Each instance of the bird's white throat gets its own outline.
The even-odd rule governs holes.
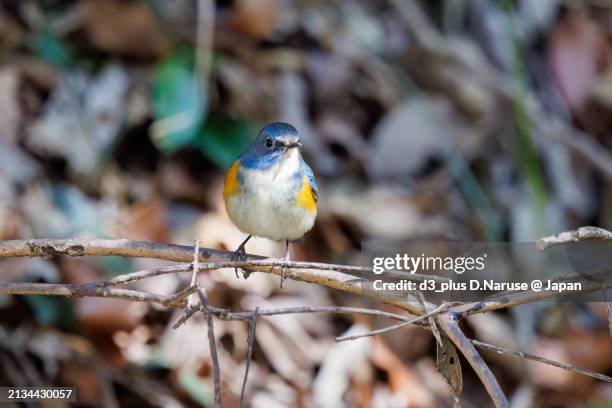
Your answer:
[[[283,155],[278,162],[276,166],[273,167],[273,172],[274,174],[273,179],[276,180],[282,179],[284,175],[284,177],[292,176],[298,169],[300,165],[300,151],[296,148],[292,148]]]

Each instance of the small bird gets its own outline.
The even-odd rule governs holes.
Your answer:
[[[291,124],[276,122],[267,125],[259,133],[256,139],[234,163],[226,174],[223,193],[223,197],[228,215],[235,225],[249,236],[240,244],[234,255],[234,260],[246,259],[245,245],[253,235],[276,241],[286,241],[284,260],[289,260],[289,242],[300,240],[312,227],[317,216],[318,188],[312,170],[303,159],[298,148],[301,146],[299,132]],[[281,281],[281,288],[284,278],[284,269]],[[244,272],[244,277],[248,278],[248,273]]]

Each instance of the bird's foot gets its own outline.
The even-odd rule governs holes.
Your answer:
[[[246,256],[246,251],[245,246],[248,241],[251,237],[250,235],[245,241],[244,240],[233,254],[230,261],[246,261],[247,257]],[[235,270],[236,277],[239,278],[239,271],[243,271],[242,272],[244,279],[248,278],[251,272],[248,271],[242,268],[236,267]]]
[[[286,266],[282,266],[281,271],[281,277],[280,284],[280,288],[283,289],[283,285],[287,275],[290,277],[288,278],[293,278],[293,273],[290,268]]]
[[[246,253],[245,249],[241,245],[233,254],[231,260],[234,261],[242,261],[246,260]],[[240,268],[236,267],[235,270],[236,277],[239,278],[239,271],[242,271],[244,277],[246,280],[246,271]]]
[[[292,269],[289,266],[283,265],[281,271],[281,273],[280,288],[283,289],[284,280],[286,279],[286,274],[288,274],[290,278],[293,278],[294,276]],[[283,262],[289,262],[290,260],[289,252],[288,247],[288,241],[287,241],[285,254],[283,258],[282,259]]]

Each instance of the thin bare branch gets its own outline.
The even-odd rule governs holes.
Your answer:
[[[351,307],[329,306],[323,306],[319,307],[296,307],[258,310],[258,316],[272,316],[290,314],[319,313],[352,314],[359,314],[368,315],[376,317],[385,317],[406,322],[410,321],[409,317],[397,314],[374,309]],[[212,313],[221,320],[237,320],[248,321],[252,319],[254,312],[250,311],[246,312],[232,312],[226,309],[211,307]],[[179,327],[191,316],[201,309],[199,304],[197,308],[191,309],[174,324],[175,329]]]
[[[564,297],[579,294],[585,294],[612,287],[612,280],[601,282],[594,282],[583,278],[581,281],[581,289],[569,290],[562,292],[551,290],[543,290],[539,292],[535,292],[531,290],[516,292],[504,295],[497,299],[488,300],[466,304],[458,307],[453,310],[458,314],[464,316],[481,313],[491,312],[490,311],[508,308],[522,304]]]
[[[605,382],[612,383],[612,377],[607,376],[587,369],[582,369],[571,365],[558,362],[551,360],[532,354],[524,352],[516,351],[471,339],[470,342],[475,346],[482,349],[491,350],[501,354],[516,356],[546,364],[570,371],[585,375]]]
[[[239,407],[243,406],[245,392],[248,375],[254,347],[256,324],[259,308],[256,308],[253,314],[252,318],[249,322],[249,330],[247,342],[248,346],[246,361],[245,373],[241,389],[241,392],[239,402]]]
[[[601,228],[590,226],[585,226],[574,230],[563,232],[547,237],[541,239],[536,242],[536,247],[541,250],[543,250],[555,246],[582,241],[590,240],[607,241],[612,242],[612,232],[606,230]]]
[[[211,311],[207,296],[204,288],[199,288],[198,292],[201,304],[206,317],[207,327],[207,336],[208,336],[210,352],[213,366],[214,392],[215,400],[215,406],[218,408],[222,407],[221,400],[221,388],[220,369],[214,329],[213,315]]]
[[[438,347],[442,347],[442,339],[438,329],[434,318],[430,315],[428,318],[428,322],[433,335],[436,340]],[[430,308],[429,304],[425,300],[423,293],[421,291],[417,291],[416,295],[420,305],[427,312],[429,312],[425,314],[429,314]]]
[[[146,270],[138,271],[117,276],[110,279],[91,282],[92,285],[103,287],[110,286],[116,286],[125,284],[166,274],[186,272],[191,271],[193,267],[193,263],[182,263],[180,264],[172,265],[151,270]]]
[[[413,319],[404,321],[400,323],[384,328],[363,333],[335,338],[335,342],[340,342],[350,340],[355,340],[361,338],[378,335],[399,329],[407,325],[414,324],[421,322],[427,319],[429,319],[438,314],[446,311],[450,308],[449,304],[444,303],[433,310],[427,313]]]
[[[101,297],[142,302],[149,302],[164,305],[169,302],[165,296],[134,290],[116,288],[98,287],[87,284],[78,285],[74,284],[25,283],[0,283],[0,295],[42,295],[72,297]],[[170,302],[169,306],[174,305]]]
[[[196,281],[197,275],[199,271],[198,264],[199,264],[198,259],[199,250],[200,246],[200,240],[195,240],[194,244],[193,259],[192,266],[192,273],[189,287],[196,287]],[[189,308],[195,307],[197,304],[197,297],[194,295],[188,297],[187,303]]]
[[[190,295],[194,293],[198,290],[197,286],[190,286],[174,294],[169,295],[165,296],[163,305],[168,307],[169,306],[176,306],[180,307]]]
[[[565,121],[550,115],[540,106],[534,97],[528,104],[530,113],[533,119],[537,130],[536,135],[551,140],[562,142],[585,159],[589,161],[605,176],[610,180],[612,177],[612,154],[590,135],[573,127]]]
[[[197,274],[199,270],[198,254],[199,254],[200,241],[196,240],[194,244],[194,252],[192,266],[192,274],[190,284],[190,286],[195,286],[196,284],[196,280]]]

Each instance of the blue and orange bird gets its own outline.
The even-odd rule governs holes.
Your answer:
[[[299,133],[291,124],[276,122],[267,125],[259,133],[256,139],[233,164],[226,175],[223,194],[226,210],[233,223],[248,236],[235,251],[234,260],[244,259],[246,255],[245,246],[252,236],[264,237],[275,241],[285,241],[285,260],[289,260],[289,242],[299,240],[313,227],[317,214],[318,189],[312,170],[302,158],[299,148],[301,146]],[[245,271],[245,278],[249,276]]]

